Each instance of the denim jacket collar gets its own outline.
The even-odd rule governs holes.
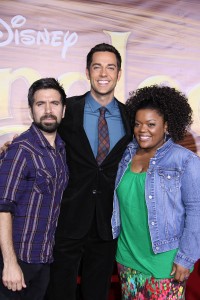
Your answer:
[[[155,160],[157,157],[161,157],[160,158],[164,156],[169,149],[173,144],[173,142],[171,138],[169,136],[167,140],[160,148],[157,149],[155,154],[154,156]],[[135,152],[139,147],[139,146],[135,138],[133,138],[133,140],[128,144],[127,149],[131,153]]]

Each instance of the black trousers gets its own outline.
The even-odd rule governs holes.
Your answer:
[[[94,228],[83,238],[78,240],[59,237],[59,239],[57,236],[54,251],[54,261],[50,268],[50,282],[47,295],[46,295],[45,300],[74,300],[78,299],[85,300],[107,300],[110,285],[110,281],[113,269],[113,266],[115,259],[117,240],[105,241],[100,238]],[[79,270],[80,264],[81,262],[81,276],[80,295],[77,295],[77,277]]]
[[[22,291],[18,291],[12,292],[14,291],[9,290],[3,285],[2,278],[3,263],[1,259],[0,260],[0,300],[43,300],[48,284],[49,280],[50,266],[49,264],[31,264],[20,261],[18,261],[24,275],[25,281],[27,287],[21,290]]]

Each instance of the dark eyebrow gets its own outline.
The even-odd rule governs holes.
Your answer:
[[[101,63],[93,63],[92,66],[98,65],[96,66],[101,66]],[[117,67],[115,64],[109,64],[106,66],[112,66]]]
[[[116,67],[116,65],[114,64],[108,64],[108,66],[112,66]]]
[[[92,66],[96,65],[101,66],[101,64],[99,63],[93,63]]]
[[[44,103],[46,101],[42,100],[35,100],[35,103],[41,102]]]

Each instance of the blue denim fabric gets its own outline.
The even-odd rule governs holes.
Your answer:
[[[200,257],[200,158],[195,154],[189,150],[175,143],[170,138],[163,146],[158,149],[155,155],[150,161],[149,168],[147,171],[145,186],[145,196],[148,213],[148,220],[149,228],[152,244],[152,248],[155,254],[179,248],[176,256],[174,262],[190,269]],[[113,236],[115,238],[120,234],[120,216],[119,205],[116,191],[121,179],[127,168],[130,161],[135,154],[138,147],[138,143],[134,140],[128,146],[119,164],[114,195],[112,222]]]

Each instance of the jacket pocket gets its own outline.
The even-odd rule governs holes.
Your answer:
[[[168,192],[174,192],[179,188],[180,184],[180,173],[179,171],[170,169],[171,170],[164,170],[160,169],[159,168],[158,173],[160,180],[160,185],[162,189]]]

